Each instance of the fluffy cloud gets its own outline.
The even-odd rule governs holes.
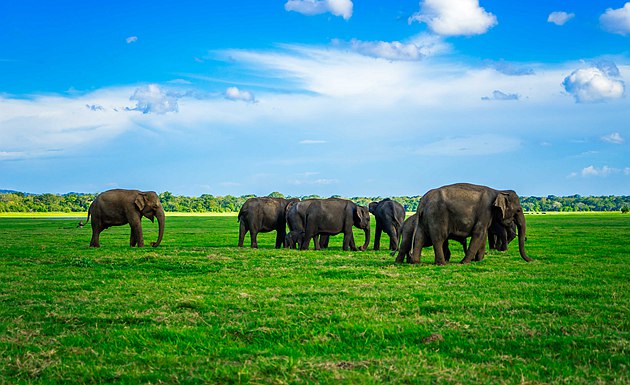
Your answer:
[[[561,26],[563,25],[574,17],[576,15],[573,13],[569,13],[561,11],[557,11],[549,14],[547,21],[556,25]]]
[[[75,97],[48,95],[35,97],[31,99],[13,99],[0,96],[0,136],[2,140],[0,144],[0,159],[20,159],[62,156],[81,148],[90,143],[101,143],[131,129],[134,125],[130,120],[132,114],[118,113],[112,109],[105,109],[102,105],[121,105],[127,101],[130,89],[117,89],[105,91],[99,91]]]
[[[627,2],[622,8],[616,9],[607,9],[605,13],[600,16],[600,23],[603,29],[609,32],[623,35],[630,34],[630,2]]]
[[[494,90],[491,97],[482,97],[482,100],[488,101],[495,100],[500,101],[515,100],[519,100],[519,95],[517,94],[507,94],[503,92],[498,90]]]
[[[290,11],[294,11],[308,16],[321,14],[329,12],[336,16],[340,16],[347,20],[352,16],[353,10],[353,4],[351,0],[289,0],[285,5],[285,10]]]
[[[563,86],[568,93],[574,96],[576,102],[599,102],[623,97],[625,86],[623,81],[618,79],[619,75],[619,70],[612,62],[603,62],[587,68],[577,69],[564,79]]]
[[[484,34],[489,29],[497,24],[497,19],[492,13],[486,12],[484,8],[479,6],[479,0],[425,0],[421,5],[421,10],[409,18],[410,23],[416,21],[427,24],[430,29],[435,33],[443,36],[472,35]]]
[[[251,92],[238,89],[237,87],[228,87],[224,93],[224,97],[229,100],[236,101],[242,101],[255,104],[256,100],[254,96]]]
[[[126,42],[129,44],[136,42],[138,39],[138,37],[136,36],[131,36],[126,38]]]
[[[418,35],[406,42],[401,42],[395,41],[391,42],[377,41],[366,41],[352,40],[350,44],[353,50],[364,55],[379,58],[390,60],[406,60],[410,61],[422,59],[422,58],[436,55],[450,51],[450,46],[442,40],[439,36],[431,35]]]
[[[144,87],[137,88],[129,99],[132,101],[136,101],[136,106],[133,108],[127,108],[126,111],[139,111],[145,114],[153,113],[158,114],[164,114],[170,112],[178,112],[178,96],[172,93],[167,92],[163,90],[156,84],[151,84]]]
[[[595,176],[602,176],[604,177],[612,174],[616,174],[622,172],[623,170],[616,168],[612,168],[606,165],[600,168],[595,167],[591,165],[582,170],[580,174],[584,177]]]
[[[608,135],[602,137],[601,139],[606,142],[616,144],[621,144],[625,141],[621,134],[617,132],[615,132]]]

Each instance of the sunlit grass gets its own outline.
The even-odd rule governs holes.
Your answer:
[[[236,248],[239,227],[235,216],[168,216],[162,247],[137,249],[128,248],[129,226],[111,228],[101,235],[101,249],[89,249],[90,228],[77,228],[75,218],[0,218],[0,383],[360,383],[613,383],[628,384],[629,296],[630,216],[619,214],[528,215],[528,253],[535,261],[528,264],[520,259],[515,243],[507,253],[491,252],[483,262],[464,265],[433,266],[432,249],[425,249],[420,266],[396,265],[388,251],[343,252],[340,235],[332,238],[329,251],[273,250],[275,234],[260,234],[258,250]],[[145,241],[157,239],[157,224],[144,220]],[[454,262],[463,258],[459,246],[452,246]],[[357,243],[362,243],[362,231],[356,230]]]

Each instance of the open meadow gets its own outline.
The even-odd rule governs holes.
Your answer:
[[[630,216],[614,212],[562,215],[526,215],[528,230],[527,252],[535,261],[529,264],[520,259],[515,241],[508,252],[488,252],[484,261],[463,266],[457,263],[463,256],[460,246],[452,242],[453,257],[449,266],[433,266],[433,249],[424,249],[421,265],[396,265],[388,251],[344,252],[341,248],[342,235],[332,237],[330,249],[321,252],[272,249],[275,233],[260,234],[258,250],[236,248],[239,233],[236,216],[167,216],[165,236],[160,248],[129,248],[129,225],[103,231],[100,249],[89,248],[91,228],[77,228],[78,218],[0,217],[0,384],[123,383],[129,384],[254,383],[386,383],[628,384],[630,359]],[[157,239],[157,224],[143,220],[146,244]],[[364,234],[357,228],[354,238],[361,244]],[[389,244],[385,234],[381,244]]]

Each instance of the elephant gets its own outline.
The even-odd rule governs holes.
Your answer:
[[[238,215],[238,220],[240,223],[238,247],[243,247],[244,239],[245,235],[249,232],[251,241],[251,248],[258,248],[257,239],[257,234],[261,232],[277,231],[275,248],[281,248],[284,244],[286,233],[286,224],[285,213],[287,205],[291,202],[296,202],[300,200],[296,198],[291,199],[268,197],[255,197],[247,200],[241,208]]]
[[[370,213],[374,215],[376,222],[374,245],[374,250],[376,251],[380,250],[380,242],[381,234],[383,231],[389,236],[390,240],[389,249],[394,251],[398,249],[398,242],[401,228],[405,219],[405,209],[401,204],[388,198],[387,198],[378,202],[372,202],[368,205]]]
[[[504,226],[497,222],[498,221],[493,221],[488,231],[488,245],[491,250],[506,251],[508,250],[508,245],[512,240],[516,238],[517,234],[516,224],[513,222],[508,226]]]
[[[314,201],[306,211],[305,220],[305,235],[299,250],[307,250],[310,240],[314,238],[317,234],[324,235],[335,235],[340,233],[344,233],[343,246],[343,251],[350,250],[357,251],[352,230],[353,226],[364,230],[365,238],[364,244],[357,249],[363,251],[367,249],[370,239],[370,216],[368,208],[364,206],[360,206],[349,200],[336,198],[327,199]],[[316,250],[320,249],[318,243],[315,243]]]
[[[302,244],[305,234],[305,219],[306,211],[316,199],[309,199],[297,202],[290,202],[287,206],[285,216],[289,231],[285,238],[285,248],[295,249],[298,244],[298,248]],[[329,235],[316,235],[313,239],[316,244],[318,241],[321,248],[327,248],[329,240]]]
[[[144,192],[136,190],[114,189],[99,193],[89,207],[87,219],[85,223],[89,222],[91,217],[92,236],[89,247],[100,247],[99,237],[101,232],[109,227],[129,224],[131,228],[130,246],[144,247],[144,242],[141,223],[143,216],[154,222],[154,218],[158,218],[159,232],[157,241],[152,243],[153,248],[159,246],[163,238],[165,222],[165,213],[157,193],[152,191]],[[84,223],[80,222],[78,226],[83,227]]]
[[[523,210],[516,192],[512,190],[496,190],[489,187],[465,183],[457,183],[430,190],[422,197],[417,210],[418,219],[414,233],[411,259],[411,263],[419,263],[421,251],[424,244],[432,243],[435,255],[435,264],[442,265],[446,264],[443,248],[444,242],[450,237],[471,237],[470,243],[465,256],[460,263],[469,263],[472,259],[479,260],[483,259],[488,230],[494,220],[507,228],[514,222],[518,230],[519,250],[522,259],[528,262],[533,261],[525,253],[526,225]]]
[[[495,221],[493,221],[488,231],[488,241],[490,248],[500,251],[507,251],[507,246],[516,236],[516,226],[513,222],[507,227]],[[415,213],[404,221],[400,234],[401,239],[400,244],[399,253],[395,262],[402,263],[405,258],[410,263],[410,252],[412,244],[412,240],[413,232],[417,223],[417,215]],[[467,252],[467,242],[466,238],[458,237],[452,237],[448,238],[457,241],[462,245],[464,254]],[[445,261],[449,262],[451,254],[447,240],[444,244],[443,249]],[[425,247],[432,246],[432,241],[422,245]],[[480,261],[484,258],[479,258],[479,254],[477,254],[474,261]],[[390,255],[394,256],[395,251]]]
[[[415,213],[404,221],[400,231],[400,245],[398,249],[398,254],[396,260],[397,263],[401,263],[405,260],[410,263],[411,261],[411,254],[413,234],[417,225],[417,214]],[[452,237],[448,239],[451,239],[458,241],[463,247],[464,255],[467,251],[467,243],[466,238],[460,237]],[[443,245],[443,251],[446,261],[450,261],[451,253],[448,244],[448,240]],[[432,246],[432,244],[429,239],[423,246],[425,247]],[[397,253],[395,249],[391,254],[392,256]]]

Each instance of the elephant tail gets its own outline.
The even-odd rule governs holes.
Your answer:
[[[77,227],[82,228],[89,222],[91,214],[92,207],[94,206],[95,201],[93,201],[90,205],[88,209],[87,219],[86,220],[84,224],[81,220],[79,223],[77,226]]]
[[[91,215],[90,211],[88,211],[87,218],[84,224],[81,220],[79,223],[77,226],[77,227],[82,228],[88,223],[90,218],[90,213]]]

